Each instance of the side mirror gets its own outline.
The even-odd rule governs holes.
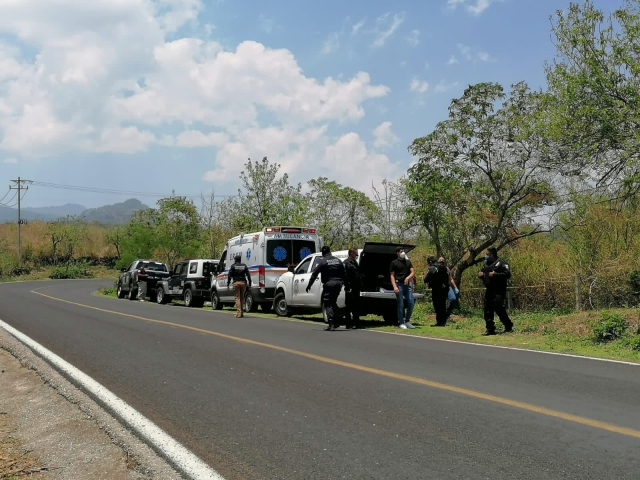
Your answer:
[[[288,272],[294,273],[295,271],[295,267],[293,266],[289,266],[288,268]]]

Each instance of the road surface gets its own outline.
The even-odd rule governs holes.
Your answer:
[[[0,284],[0,319],[34,339],[111,390],[182,443],[228,479],[561,479],[640,479],[640,366],[363,331],[324,332],[323,325],[264,318],[235,319],[231,314],[99,297],[91,294],[109,281],[83,281]]]

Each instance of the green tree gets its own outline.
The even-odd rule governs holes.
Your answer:
[[[438,254],[445,254],[455,266],[454,274],[456,281],[460,281],[464,270],[482,261],[481,254],[491,245],[500,249],[520,239],[546,230],[535,219],[542,209],[554,204],[553,173],[546,169],[538,149],[545,139],[539,134],[536,123],[540,99],[538,94],[532,94],[525,83],[515,84],[508,96],[502,86],[494,83],[481,83],[467,88],[462,97],[453,100],[449,109],[449,119],[439,123],[431,134],[414,141],[408,150],[419,160],[409,171],[405,185],[411,202],[407,210],[416,222],[426,229]]]
[[[325,244],[334,249],[342,249],[347,248],[351,245],[358,246],[365,242],[373,232],[373,225],[377,212],[377,208],[373,201],[363,193],[349,187],[345,187],[334,181],[330,181],[325,177],[319,177],[308,182],[310,189],[306,202],[309,206],[307,223],[316,226],[323,236]]]
[[[127,267],[131,262],[137,259],[148,259],[152,258],[155,251],[160,245],[158,236],[156,234],[156,225],[158,218],[158,211],[151,208],[135,212],[124,228],[120,245],[121,256],[116,265],[119,268]]]
[[[201,234],[200,218],[193,202],[185,197],[171,197],[158,200],[158,207],[153,230],[158,243],[157,251],[171,270],[180,258],[187,256],[195,256],[200,248]]]
[[[596,8],[590,0],[586,0],[583,4],[571,3],[567,12],[558,11],[552,23],[552,31],[557,49],[557,55],[554,61],[546,65],[548,84],[545,109],[539,121],[551,141],[546,147],[552,155],[550,159],[551,165],[566,174],[588,176],[602,185],[613,184],[630,187],[639,181],[640,129],[640,6],[639,0],[626,0],[623,7],[608,16]]]
[[[259,230],[268,225],[292,225],[304,223],[307,208],[305,197],[301,192],[301,184],[291,185],[287,173],[280,175],[281,164],[271,164],[265,156],[261,162],[254,162],[249,159],[240,175],[242,183],[242,188],[238,190],[238,197],[226,199],[223,203],[226,213],[229,217],[229,225],[233,230],[246,232]]]

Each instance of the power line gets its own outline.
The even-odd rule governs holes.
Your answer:
[[[130,191],[125,190],[109,189],[85,186],[69,185],[38,181],[31,181],[34,186],[57,189],[77,191],[93,193],[110,194],[141,196],[161,198],[176,196],[191,198],[200,198],[202,194],[174,194],[150,192]],[[216,197],[234,197],[238,195],[216,195]]]
[[[11,208],[18,204],[8,205],[10,203],[14,201],[17,195],[17,191],[16,193],[14,193],[13,197],[5,203],[0,203],[0,205]],[[14,189],[10,187],[9,190],[9,191],[5,197]]]

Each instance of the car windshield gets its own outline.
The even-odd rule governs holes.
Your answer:
[[[143,264],[145,267],[145,269],[153,271],[167,272],[168,271],[166,265],[161,263],[153,262],[144,262],[140,264],[138,268],[140,268]]]
[[[316,252],[316,244],[314,241],[302,240],[268,240],[266,248],[267,264],[276,267],[283,267],[296,266],[305,258],[309,255]]]

